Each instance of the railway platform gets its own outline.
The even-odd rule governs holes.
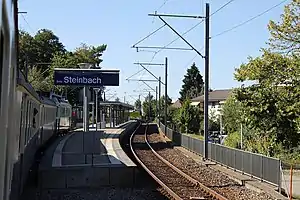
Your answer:
[[[133,131],[136,123],[132,121],[113,128],[101,129],[97,131],[91,125],[88,132],[83,132],[82,129],[78,129],[63,138],[51,149],[49,149],[48,158],[40,167],[39,172],[39,186],[43,189],[54,189],[77,188],[87,187],[92,188],[107,186],[132,186],[138,184],[139,180],[138,176],[139,172],[135,164],[126,154],[121,147],[119,139],[120,135],[127,131]]]

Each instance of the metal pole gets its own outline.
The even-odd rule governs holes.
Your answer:
[[[149,98],[148,96],[149,103],[148,107],[149,105],[149,112],[148,110],[149,114],[148,112],[149,121],[150,123],[150,118],[151,114],[150,116],[151,110],[151,106],[150,95],[150,91],[149,94]]]
[[[98,127],[98,125],[97,127],[98,117],[98,90],[95,90],[95,98],[96,102],[95,100],[96,106],[96,132]]]
[[[158,91],[159,95],[159,98],[158,96],[159,100],[158,106],[159,114],[158,112],[159,119],[159,123],[160,121],[161,107],[161,100],[160,102],[161,98],[161,77],[159,77],[159,93]]]
[[[100,126],[100,130],[102,128],[101,125],[102,120],[105,121],[105,118],[101,115],[104,115],[102,113],[101,104],[102,90],[101,88],[100,90],[100,101],[98,102],[99,106],[98,104],[99,108],[100,113],[99,111],[100,117],[99,115]],[[104,95],[104,92],[103,93]],[[98,101],[98,98],[97,99]],[[103,100],[104,102],[104,99]]]
[[[95,106],[96,105],[92,104],[92,127],[94,128],[95,117],[94,110]],[[93,95],[94,95],[94,94],[93,93]]]
[[[289,188],[290,192],[289,190],[290,196],[290,198],[288,199],[292,200],[293,198],[293,166],[291,163],[290,170],[290,190]]]
[[[110,127],[112,127],[112,122],[113,124],[112,119],[112,113],[113,115],[112,110],[112,106],[109,107],[110,123]]]
[[[243,126],[241,123],[240,133],[241,141],[240,139],[241,145],[241,149],[243,149]]]
[[[208,92],[209,88],[209,12],[210,12],[208,3],[206,3],[206,9],[205,28],[205,79],[204,102],[204,159],[208,159],[208,104],[209,96]]]
[[[164,118],[165,124],[165,135],[167,131],[167,84],[168,86],[167,81],[167,71],[168,63],[168,59],[166,56],[165,61],[165,114]]]
[[[88,132],[89,124],[88,115],[89,117],[88,112],[88,100],[87,96],[88,88],[87,86],[84,86],[83,91],[83,111],[84,115],[83,120],[83,126],[84,132]]]
[[[222,120],[222,115],[221,114],[219,115],[220,119],[220,134],[224,133],[223,132],[223,128],[222,125],[223,127]]]
[[[158,98],[157,100],[158,96],[158,88],[156,85],[156,118],[158,115]]]

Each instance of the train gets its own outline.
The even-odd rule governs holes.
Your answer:
[[[35,161],[36,153],[48,143],[50,139],[64,132],[68,132],[71,128],[71,123],[72,107],[68,101],[62,97],[51,92],[47,93],[39,92],[35,91],[23,74],[18,68],[17,63],[17,56],[16,33],[17,29],[15,21],[17,9],[15,9],[15,0],[0,0],[1,17],[0,26],[0,200],[14,200],[19,198],[23,190],[31,168]]]

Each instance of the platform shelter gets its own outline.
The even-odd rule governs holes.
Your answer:
[[[98,127],[102,128],[115,127],[128,121],[129,119],[131,109],[132,110],[134,110],[134,106],[122,102],[116,101],[100,101],[102,102],[98,102],[98,116],[102,116],[97,118],[97,121]],[[94,102],[90,102],[90,116],[93,119],[94,123],[91,124],[96,124],[95,117],[96,110],[95,109]],[[93,114],[92,112],[94,109],[94,116],[91,116]]]

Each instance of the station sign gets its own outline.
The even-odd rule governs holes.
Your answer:
[[[57,85],[61,85],[80,86],[119,86],[119,70],[112,70],[90,69],[67,69],[57,68],[55,69],[54,70],[54,84]]]

